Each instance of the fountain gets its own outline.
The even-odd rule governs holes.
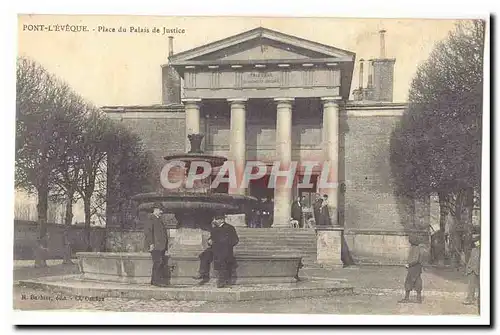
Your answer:
[[[250,196],[216,193],[210,188],[211,176],[201,180],[191,188],[184,187],[189,169],[193,162],[206,162],[214,169],[220,168],[227,159],[224,157],[204,154],[200,147],[203,138],[203,134],[192,134],[188,136],[192,147],[189,153],[165,156],[166,164],[177,161],[185,163],[185,170],[179,169],[176,176],[181,187],[174,189],[165,189],[160,192],[139,194],[133,197],[140,211],[151,211],[156,204],[161,203],[165,213],[174,214],[178,222],[177,229],[170,230],[167,254],[170,270],[170,285],[191,285],[197,282],[192,277],[197,275],[199,264],[199,255],[206,247],[212,220],[215,215],[245,214],[257,204],[257,199]],[[235,253],[237,265],[233,272],[233,284],[280,283],[295,282],[302,257],[290,253],[270,254],[263,250],[258,254],[249,254]],[[101,279],[105,271],[105,279],[126,282],[145,283],[149,282],[150,267],[151,261],[148,253],[137,254],[109,253],[79,253],[81,269],[86,279]],[[124,263],[117,266],[110,266],[117,259]],[[171,181],[172,175],[162,175],[162,179],[167,178]]]
[[[234,286],[230,288],[216,288],[212,281],[205,286],[197,286],[192,276],[197,275],[199,264],[198,255],[206,246],[211,221],[214,215],[227,215],[233,213],[242,213],[255,204],[256,199],[246,196],[214,193],[207,185],[208,180],[202,180],[197,186],[191,189],[181,188],[174,190],[163,190],[162,192],[139,194],[134,197],[142,211],[149,211],[157,202],[161,203],[167,213],[172,213],[177,217],[178,227],[170,230],[169,243],[166,257],[170,271],[170,287],[155,287],[150,285],[152,264],[151,255],[147,252],[87,252],[77,253],[80,274],[68,275],[22,280],[18,283],[23,286],[71,295],[95,297],[114,297],[138,299],[214,301],[218,302],[252,300],[283,299],[351,294],[354,290],[341,279],[327,281],[310,278],[297,282],[296,278],[301,262],[301,255],[294,255],[292,250],[284,250],[279,254],[266,250],[260,250],[254,253],[243,253],[235,249],[236,266],[233,270],[232,279]],[[215,156],[206,155],[199,149],[203,135],[195,134],[189,136],[192,145],[190,153],[166,157],[167,162],[179,160],[189,166],[193,161],[204,161],[215,167],[222,166],[227,158]],[[253,246],[256,242],[256,237],[240,239],[238,247]],[[251,228],[237,228],[239,234]],[[180,173],[182,179],[187,175]],[[216,274],[211,270],[211,277]]]

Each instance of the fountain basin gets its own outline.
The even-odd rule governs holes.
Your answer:
[[[149,253],[80,252],[76,254],[83,279],[136,284],[145,284],[150,282],[151,278],[152,261]],[[232,284],[259,284],[292,283],[296,281],[295,277],[298,273],[301,262],[301,257],[296,255],[263,255],[235,254],[237,266],[233,269]],[[170,285],[193,285],[198,282],[191,277],[198,275],[199,259],[196,255],[179,255],[171,256],[167,255],[170,272]],[[211,271],[212,278],[216,277],[216,271]]]
[[[186,212],[198,210],[209,210],[215,213],[232,214],[240,213],[245,210],[245,207],[251,206],[257,203],[257,199],[252,197],[247,196],[218,193],[205,194],[203,193],[176,192],[154,193],[145,193],[137,195],[131,198],[139,203],[138,210],[147,211],[151,210],[156,203],[160,203],[164,206],[165,211],[169,213]]]

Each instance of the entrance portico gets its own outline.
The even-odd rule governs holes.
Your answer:
[[[332,224],[337,224],[337,213],[338,189],[335,183],[338,182],[339,128],[339,104],[349,96],[351,76],[354,63],[354,54],[350,52],[262,28],[258,28],[250,31],[171,56],[169,62],[184,80],[184,102],[186,113],[186,134],[200,132],[201,117],[204,113],[205,102],[218,101],[220,106],[229,107],[229,129],[227,158],[235,163],[237,184],[240,185],[245,164],[248,159],[247,121],[259,108],[247,108],[252,101],[272,101],[276,121],[274,132],[274,153],[270,159],[281,163],[281,170],[287,170],[294,159],[294,137],[293,120],[296,113],[307,120],[307,109],[302,106],[314,105],[314,101],[321,101],[319,107],[322,113],[321,126],[321,150],[306,158],[301,152],[298,159],[305,158],[327,164],[329,168],[329,181],[333,182],[331,186],[317,191],[328,195]],[[274,191],[274,227],[288,227],[292,200],[292,189],[286,186],[283,178],[278,178]],[[241,187],[228,189],[231,194],[245,194],[246,190]],[[212,108],[211,113],[220,113]],[[304,144],[304,153],[309,148]]]

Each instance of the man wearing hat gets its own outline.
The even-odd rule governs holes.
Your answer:
[[[208,282],[210,278],[210,265],[213,260],[214,268],[218,273],[217,287],[220,288],[224,287],[230,284],[231,274],[235,261],[233,251],[234,246],[238,245],[239,239],[234,227],[226,222],[224,216],[215,216],[212,222],[212,228],[209,241],[210,247],[200,254],[200,266],[199,275],[193,278],[202,280],[198,283],[202,285]]]
[[[410,235],[409,240],[411,245],[409,254],[408,263],[406,267],[408,270],[404,285],[405,289],[405,297],[401,300],[397,302],[402,303],[406,303],[410,302],[409,297],[412,290],[415,290],[417,294],[417,303],[422,303],[422,278],[421,280],[422,267],[425,255],[424,245],[421,243],[419,238],[415,235]]]
[[[466,300],[464,302],[465,305],[470,305],[474,304],[476,289],[478,292],[478,300],[479,298],[479,289],[480,259],[480,235],[475,235],[472,240],[473,246],[469,259],[466,266],[466,275],[468,279],[468,288]]]
[[[145,242],[149,252],[151,253],[153,263],[151,279],[151,285],[163,287],[167,285],[166,270],[165,252],[167,248],[167,233],[161,218],[163,211],[163,206],[159,203],[155,203],[152,210],[152,213],[148,215],[144,225]]]

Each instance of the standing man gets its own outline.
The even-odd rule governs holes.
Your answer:
[[[291,216],[292,220],[296,220],[298,223],[299,228],[303,228],[303,200],[301,196],[298,196],[296,200],[292,203],[291,210]]]
[[[323,200],[320,194],[318,192],[316,195],[315,201],[313,205],[313,213],[316,227],[320,225],[321,217],[321,209],[323,201]]]
[[[224,216],[218,216],[214,221],[214,227],[211,233],[211,237],[213,254],[214,268],[218,273],[217,287],[220,288],[230,284],[231,272],[235,262],[233,248],[239,243],[239,239],[235,229],[233,226],[225,222]]]
[[[209,241],[210,247],[200,254],[200,274],[194,279],[201,279],[198,285],[202,285],[208,282],[210,277],[209,273],[210,269],[210,263],[214,261],[214,270],[218,271],[217,287],[222,288],[230,284],[231,274],[235,264],[233,249],[238,243],[239,239],[235,229],[233,226],[225,222],[225,218],[222,216],[216,216],[212,222],[212,229]]]
[[[480,266],[480,238],[476,236],[473,240],[474,246],[472,250],[468,261],[466,267],[466,275],[468,279],[468,290],[466,299],[462,304],[469,305],[474,304],[476,297],[476,289],[478,292],[478,296],[477,298],[479,303],[479,282]]]
[[[145,241],[149,251],[151,254],[153,263],[151,279],[151,285],[162,287],[167,286],[165,252],[167,248],[167,233],[164,225],[161,219],[161,215],[163,214],[163,206],[157,202],[153,208],[152,214],[149,214],[144,226]]]
[[[321,206],[320,211],[320,220],[319,225],[322,226],[330,226],[330,215],[328,205],[328,195],[324,194],[323,197]]]
[[[405,297],[398,303],[406,303],[410,302],[409,297],[411,291],[415,290],[417,294],[417,303],[422,303],[422,281],[421,276],[424,257],[424,245],[419,242],[419,238],[413,234],[409,238],[410,245],[411,243],[408,262],[406,266],[408,270],[404,286],[405,286]]]

